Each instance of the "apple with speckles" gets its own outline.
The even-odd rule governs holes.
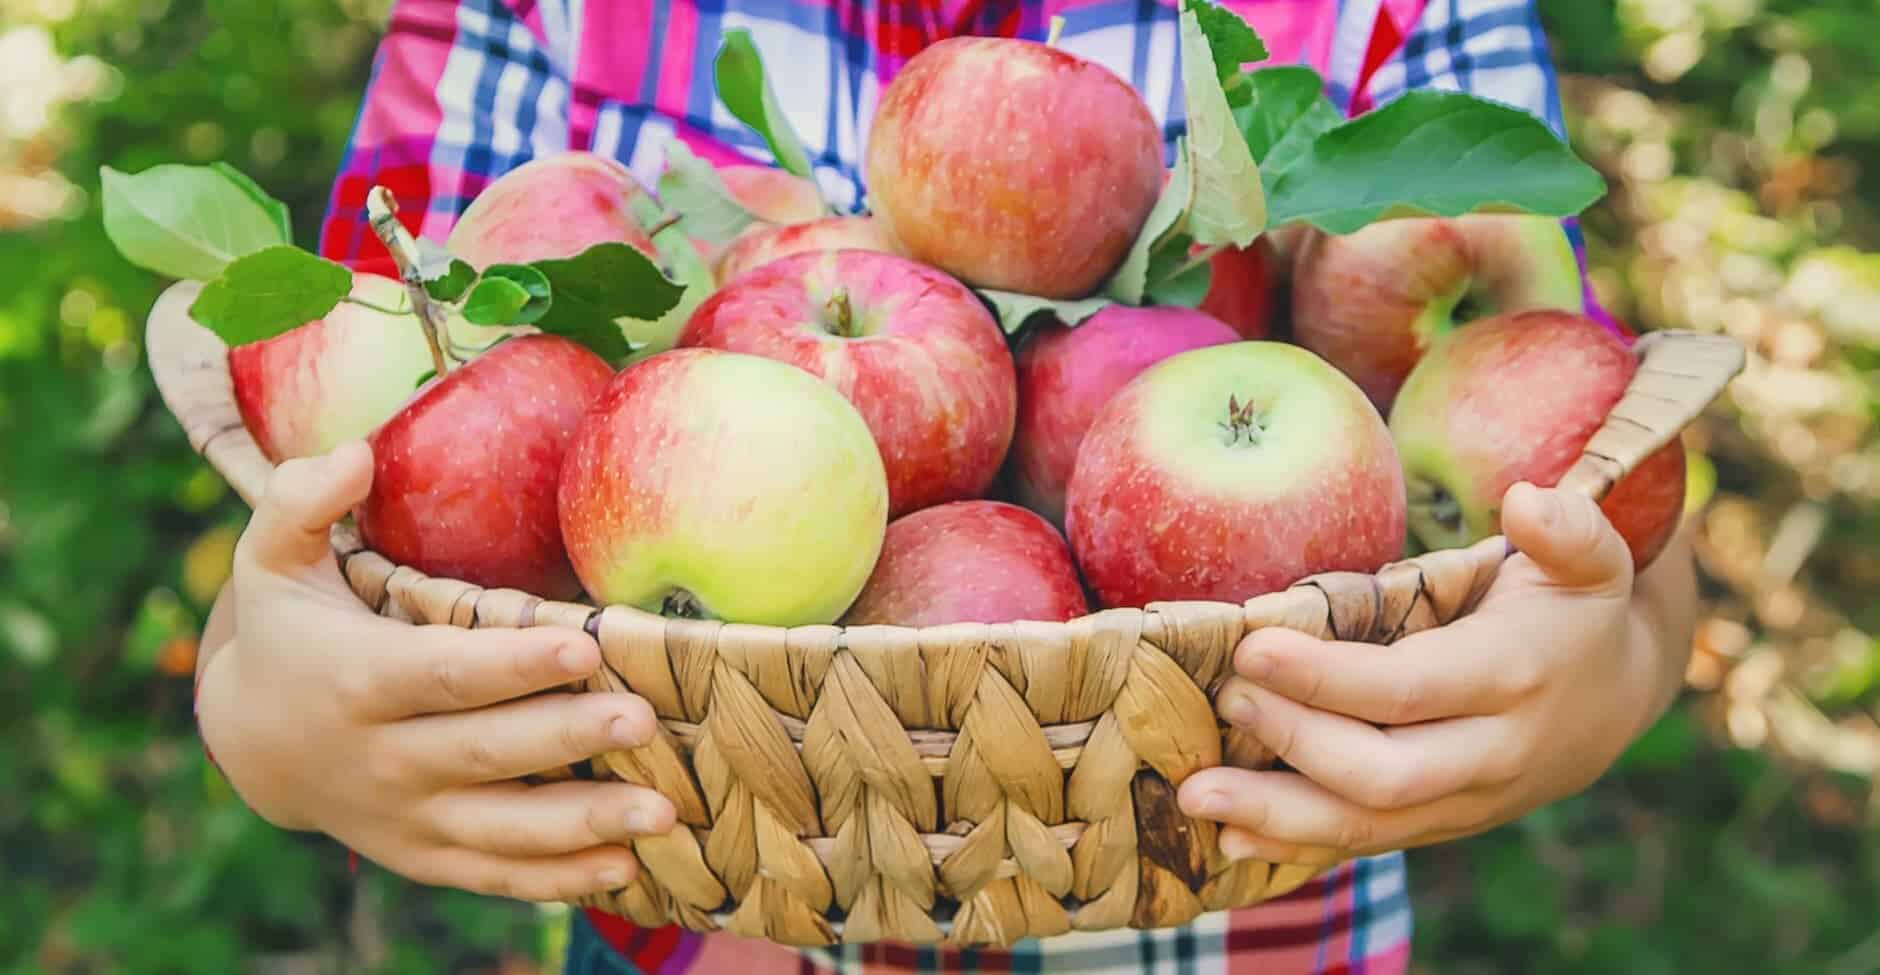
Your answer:
[[[852,605],[878,560],[887,521],[888,484],[879,453],[860,413],[832,387],[797,367],[768,358],[708,348],[678,348],[651,357],[620,371],[588,413],[566,454],[559,491],[560,525],[575,572],[595,599],[671,615],[780,626],[834,623]]]
[[[1143,307],[1107,306],[1073,328],[1054,321],[1036,327],[1018,350],[1017,361],[1019,405],[1011,460],[1017,501],[1056,524],[1062,524],[1066,488],[1085,432],[1108,401],[1143,370],[1175,353],[1239,340],[1233,328],[1204,312],[1177,306]]]
[[[750,228],[724,249],[718,259],[714,274],[721,284],[732,280],[753,269],[790,255],[801,253],[853,249],[897,254],[896,244],[883,231],[878,221],[867,215],[829,217],[815,221],[777,226],[764,225]]]
[[[842,621],[849,625],[885,624],[918,627],[964,622],[1065,621],[1087,614],[1088,603],[1064,538],[1037,514],[1006,502],[970,499],[933,506],[892,521],[887,528],[881,554],[870,579]]]
[[[1491,315],[1533,309],[1584,310],[1583,284],[1576,256],[1559,219],[1523,214],[1472,214],[1454,218],[1409,218],[1378,221],[1344,237],[1309,230],[1299,247],[1292,270],[1292,338],[1350,375],[1386,416],[1404,379],[1430,344],[1445,333]]]
[[[985,305],[971,290],[942,272],[897,255],[860,250],[802,252],[763,265],[723,285],[695,311],[679,336],[679,347],[705,347],[762,356],[793,364],[823,379],[856,406],[876,441],[887,473],[892,518],[935,504],[983,496],[997,476],[1014,434],[1017,393],[1014,364],[1003,333]]]
[[[1280,257],[1269,237],[1264,235],[1245,248],[1223,247],[1210,258],[1210,274],[1208,291],[1196,308],[1230,325],[1241,338],[1255,340],[1272,337],[1274,329],[1275,294],[1278,286]],[[1203,250],[1202,245],[1195,245],[1195,252]]]
[[[444,245],[454,256],[479,269],[498,263],[522,263],[572,257],[599,243],[622,242],[658,261],[656,248],[634,213],[635,201],[651,197],[626,167],[615,159],[590,152],[571,150],[535,158],[505,172],[477,193],[452,227]]]
[[[610,381],[614,371],[604,360],[578,343],[556,336],[535,333],[503,341],[439,378],[431,379],[414,398],[368,437],[376,465],[369,494],[353,512],[363,541],[386,558],[426,573],[492,588],[513,588],[551,599],[572,599],[581,592],[562,541],[559,522],[558,486],[565,452],[586,413]]]
[[[1353,382],[1310,351],[1278,341],[1243,341],[1180,352],[1148,368],[1123,388],[1097,416],[1080,446],[1067,493],[1066,534],[1083,575],[1104,607],[1134,607],[1167,600],[1243,601],[1325,571],[1372,572],[1403,554],[1406,505],[1403,473],[1383,418]]]
[[[905,253],[975,286],[1062,300],[1090,295],[1120,264],[1155,204],[1164,180],[1163,143],[1158,125],[1139,93],[1107,67],[1034,40],[958,36],[931,44],[909,59],[883,91],[869,131],[864,161],[871,209]]]
[[[829,215],[830,211],[817,184],[779,167],[758,163],[741,163],[718,166],[717,172],[734,199],[756,218],[768,224],[785,225],[811,222]]]
[[[1461,547],[1499,531],[1499,506],[1508,488],[1522,480],[1542,486],[1554,486],[1573,464],[1625,391],[1638,365],[1635,355],[1617,336],[1585,315],[1542,310],[1491,317],[1438,340],[1411,372],[1390,414],[1390,426],[1406,470],[1412,534],[1429,549]],[[1636,569],[1651,564],[1676,530],[1686,495],[1685,453],[1681,443],[1673,439],[1617,482],[1600,505],[1631,551]]]

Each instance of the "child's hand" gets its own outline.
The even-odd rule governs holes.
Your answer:
[[[1225,719],[1249,730],[1298,772],[1210,768],[1187,778],[1179,792],[1181,805],[1190,815],[1225,822],[1219,845],[1228,856],[1324,866],[1344,859],[1439,842],[1495,827],[1590,785],[1668,704],[1680,680],[1690,640],[1660,635],[1633,611],[1633,570],[1626,546],[1596,505],[1582,495],[1517,485],[1504,498],[1503,531],[1516,548],[1477,610],[1447,626],[1407,637],[1390,646],[1321,641],[1291,630],[1267,629],[1249,635],[1235,652],[1235,676],[1220,691],[1217,707]],[[1675,548],[1660,559],[1674,577],[1683,552]]]
[[[595,642],[581,631],[549,628],[469,630],[447,626],[417,626],[377,617],[346,587],[329,546],[327,530],[367,492],[373,468],[368,448],[355,441],[323,457],[291,461],[279,467],[236,552],[231,588],[232,636],[203,664],[198,701],[202,738],[235,789],[259,815],[284,828],[325,832],[386,868],[419,882],[529,900],[562,900],[627,884],[637,864],[624,845],[633,836],[666,832],[675,821],[671,803],[653,791],[619,782],[566,781],[530,786],[515,778],[646,742],[654,732],[654,714],[634,695],[548,693],[524,697],[591,674],[601,659]]]

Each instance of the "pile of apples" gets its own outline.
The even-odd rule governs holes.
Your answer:
[[[1500,494],[1515,481],[1556,482],[1624,391],[1635,361],[1621,340],[1585,316],[1577,262],[1558,220],[1516,214],[1386,220],[1344,237],[1292,228],[1210,254],[1211,285],[1196,307],[1111,305],[1073,326],[1041,315],[1009,337],[980,289],[1064,300],[1090,296],[1125,257],[1165,184],[1161,131],[1139,95],[1109,71],[1046,44],[964,37],[923,50],[883,92],[865,150],[869,213],[833,214],[814,183],[761,164],[722,166],[723,185],[757,221],[723,247],[695,242],[714,274],[710,292],[619,369],[571,339],[521,330],[492,336],[456,323],[452,341],[481,351],[411,391],[429,358],[418,330],[355,303],[280,337],[231,349],[231,371],[242,415],[264,450],[278,462],[369,431],[377,471],[355,520],[366,543],[397,563],[476,584],[751,624],[931,624],[1072,619],[1094,609],[1193,599],[1239,602],[1323,571],[1374,571],[1415,546],[1454,547],[1495,532]],[[501,176],[473,199],[445,246],[473,266],[556,258],[614,240],[659,257],[637,214],[651,195],[616,161],[573,151],[532,161]],[[1684,455],[1674,442],[1622,482],[1603,503],[1642,567],[1663,547],[1684,504]],[[400,282],[360,273],[354,294],[396,296]]]

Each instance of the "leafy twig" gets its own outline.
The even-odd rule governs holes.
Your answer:
[[[383,242],[398,268],[430,350],[436,375],[442,377],[449,371],[450,361],[440,340],[441,327],[433,317],[435,313],[424,287],[417,244],[408,231],[396,220],[397,204],[391,193],[384,186],[373,186],[367,197],[367,208],[370,225],[376,236]]]

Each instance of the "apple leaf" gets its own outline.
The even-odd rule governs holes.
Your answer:
[[[278,228],[281,242],[287,243],[292,241],[292,227],[291,214],[286,204],[270,195],[249,176],[227,163],[218,160],[209,166],[234,184],[259,205],[273,218]]]
[[[732,114],[755,130],[765,141],[782,168],[800,177],[811,178],[811,167],[806,151],[783,111],[768,80],[765,68],[748,28],[727,29],[714,63],[714,81],[718,96]]]
[[[1140,304],[1151,277],[1150,273],[1158,249],[1181,230],[1184,218],[1193,198],[1192,161],[1187,151],[1185,140],[1178,138],[1176,144],[1176,160],[1167,183],[1126,256],[1105,284],[1104,293],[1119,302],[1130,305]]]
[[[538,320],[551,306],[552,296],[548,278],[539,270],[528,265],[498,264],[489,267],[471,290],[460,312],[466,320],[476,325],[497,326],[529,324]]]
[[[1605,194],[1605,182],[1536,116],[1506,104],[1458,92],[1415,89],[1378,108],[1320,134],[1273,183],[1271,218],[1275,224],[1304,221],[1332,234],[1347,234],[1379,219],[1409,216],[1455,216],[1475,211],[1522,212],[1558,217],[1576,214]]]
[[[1310,147],[1320,134],[1339,125],[1345,118],[1324,93],[1324,82],[1311,67],[1287,65],[1258,69],[1242,76],[1251,95],[1246,105],[1234,109],[1235,122],[1260,168],[1263,184],[1270,199],[1275,181]]]
[[[277,217],[239,182],[211,167],[163,163],[133,175],[101,166],[103,225],[108,238],[125,258],[137,266],[172,278],[205,282],[215,281],[232,262],[270,247],[289,244]]]
[[[979,288],[978,292],[992,307],[1006,334],[1016,334],[1035,316],[1048,313],[1067,326],[1075,326],[1105,307],[1116,303],[1108,297],[1101,295],[1075,300],[1057,300],[1012,292]]]
[[[1156,305],[1178,305],[1192,308],[1198,306],[1205,297],[1211,284],[1212,263],[1202,258],[1190,264],[1192,239],[1182,235],[1176,235],[1167,245],[1159,249],[1151,262],[1148,274],[1149,284],[1145,296],[1149,303]]]
[[[533,262],[531,266],[546,277],[551,296],[548,307],[533,324],[540,330],[576,340],[612,362],[623,358],[633,351],[619,324],[619,318],[657,321],[682,298],[685,288],[666,277],[646,255],[624,243],[608,242],[589,247],[574,257]]]
[[[1235,83],[1242,65],[1267,60],[1269,53],[1258,33],[1236,14],[1207,0],[1184,0],[1184,8],[1193,11],[1198,25],[1206,40],[1219,82],[1225,86]]]
[[[1219,76],[1214,72],[1216,54],[1201,19],[1206,16],[1217,34],[1225,35],[1230,58],[1238,55],[1230,29],[1222,27],[1226,20],[1240,21],[1236,15],[1205,0],[1185,0],[1179,21],[1183,87],[1187,117],[1187,139],[1193,167],[1194,193],[1186,228],[1196,241],[1205,245],[1225,244],[1243,248],[1257,238],[1267,225],[1265,196],[1256,162],[1237,125]]]
[[[679,214],[678,224],[690,236],[714,245],[725,245],[757,219],[737,201],[715,168],[708,162],[698,157],[676,138],[668,140],[665,171],[659,176],[658,191],[661,202]]]
[[[675,223],[669,223],[651,236],[668,276],[683,288],[680,299],[662,315],[649,319],[625,316],[621,326],[633,349],[631,359],[664,351],[692,313],[716,287],[714,274],[697,247],[682,219]],[[639,195],[632,203],[634,215],[643,227],[651,229],[666,221],[665,211],[653,200]]]
[[[192,317],[232,347],[268,339],[325,316],[352,289],[353,275],[346,267],[289,245],[277,244],[236,259],[203,288],[189,309]]]
[[[416,245],[419,258],[418,269],[427,294],[435,300],[453,302],[461,298],[479,276],[471,265],[451,255],[440,245],[428,238],[416,237]]]

